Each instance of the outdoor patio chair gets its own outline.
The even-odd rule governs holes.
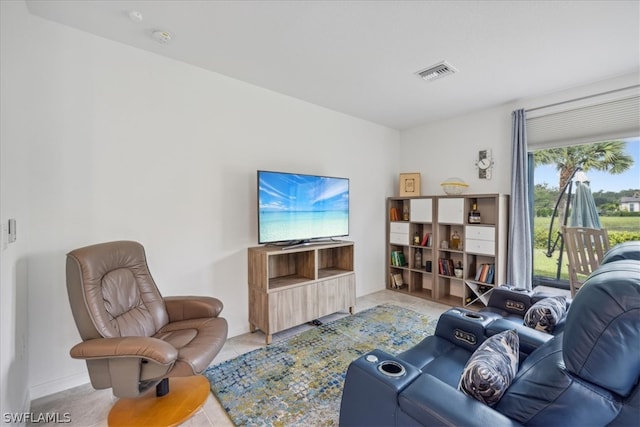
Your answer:
[[[610,249],[608,234],[606,229],[598,229],[579,227],[568,227],[564,226],[562,229],[562,234],[567,253],[569,274],[569,280],[571,296],[573,298],[586,279],[600,264],[604,255]]]

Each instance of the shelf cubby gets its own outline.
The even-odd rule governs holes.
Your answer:
[[[390,197],[386,200],[390,218],[387,223],[388,289],[394,289],[390,273],[400,271],[406,286],[399,291],[454,306],[467,305],[472,308],[481,307],[488,301],[488,295],[495,284],[504,284],[506,279],[506,239],[508,227],[508,196],[501,194],[464,194],[459,196]],[[483,264],[494,264],[494,278],[491,284],[476,280],[476,269]],[[462,267],[462,276],[457,278],[451,268],[446,275],[439,268],[439,259],[449,260],[454,268]],[[399,266],[391,264],[391,254],[395,251],[402,251],[407,265]],[[469,224],[469,213],[475,203],[481,219],[479,223]],[[452,241],[454,233],[459,237],[460,245],[456,248]],[[430,246],[423,245],[425,234],[429,234]],[[422,253],[420,266],[416,261],[416,252]],[[417,234],[420,238],[419,245],[414,239]],[[427,271],[427,264],[431,264],[431,271]]]

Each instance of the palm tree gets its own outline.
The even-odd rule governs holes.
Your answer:
[[[609,141],[590,144],[571,146],[554,148],[536,151],[534,154],[534,161],[535,165],[543,165],[554,164],[560,173],[559,188],[561,191],[568,182],[576,168],[580,168],[585,172],[592,170],[606,171],[612,174],[619,174],[625,172],[633,166],[634,162],[633,157],[625,153],[626,141],[617,141]]]

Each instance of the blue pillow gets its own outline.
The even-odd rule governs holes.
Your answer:
[[[525,314],[523,322],[524,325],[547,333],[552,333],[555,327],[560,321],[566,313],[566,298],[563,296],[557,296],[553,297],[547,297],[533,304]]]
[[[490,406],[494,406],[500,399],[510,385],[518,370],[519,352],[519,338],[515,330],[507,330],[493,336],[484,341],[472,355],[465,365],[458,387],[463,393],[476,399]]]

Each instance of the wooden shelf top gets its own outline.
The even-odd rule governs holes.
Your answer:
[[[270,253],[268,254],[282,254],[304,252],[314,250],[318,250],[349,246],[353,246],[355,242],[349,241],[342,241],[337,240],[333,241],[304,244],[297,246],[291,247],[275,245],[267,245],[252,247],[248,250]]]

